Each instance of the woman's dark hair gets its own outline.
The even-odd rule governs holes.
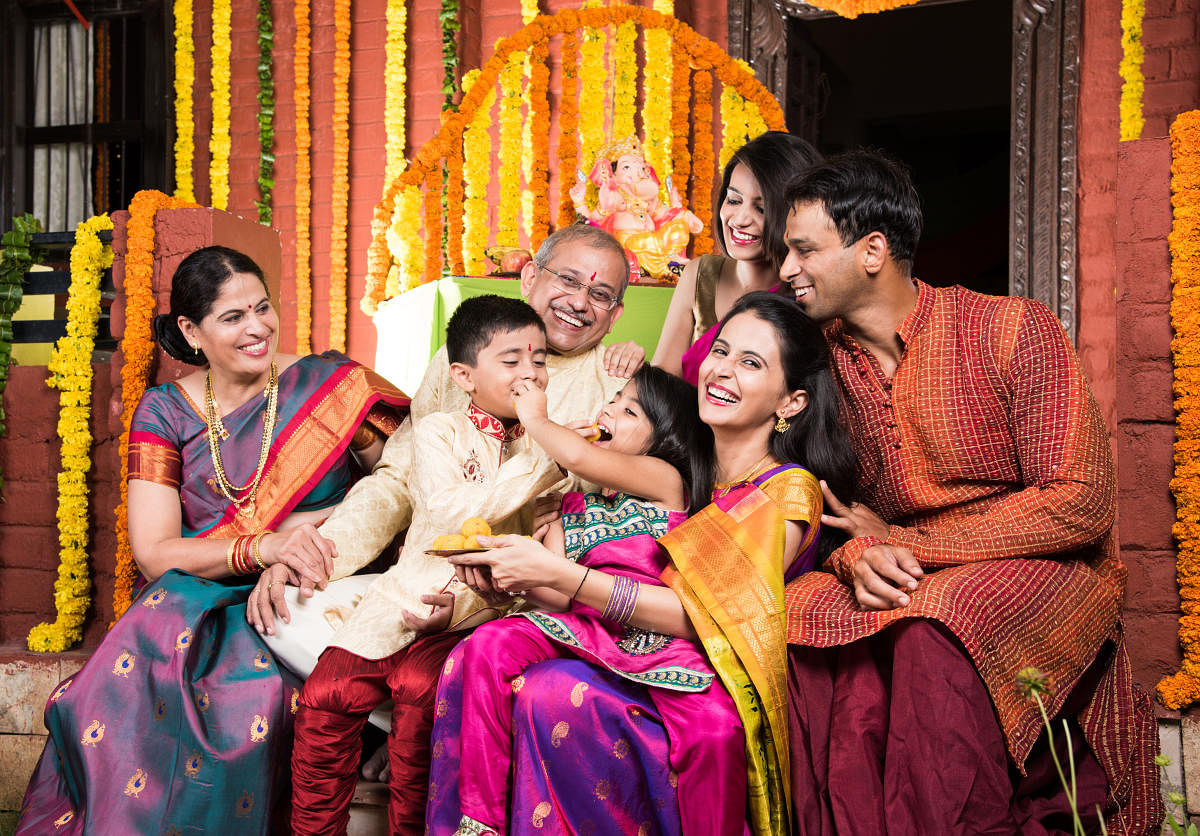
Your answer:
[[[824,480],[835,495],[844,502],[851,501],[857,485],[857,460],[841,419],[841,401],[830,369],[828,348],[822,330],[795,302],[769,292],[760,291],[747,294],[737,301],[723,320],[722,327],[740,313],[749,313],[771,326],[778,341],[787,390],[804,390],[808,396],[807,406],[789,420],[790,427],[784,432],[770,431],[769,451],[777,461],[796,463],[808,469],[816,478]]]
[[[710,504],[713,479],[712,453],[714,444],[711,429],[699,419],[697,393],[695,387],[679,378],[649,364],[643,364],[630,380],[636,385],[637,398],[651,425],[651,443],[645,454],[664,460],[678,471],[683,479],[689,515]]]
[[[251,258],[238,251],[220,246],[209,246],[193,252],[182,261],[176,270],[172,282],[169,313],[156,316],[152,321],[155,339],[170,357],[190,365],[202,366],[208,362],[203,352],[194,351],[178,327],[178,318],[182,316],[197,324],[210,313],[225,283],[235,274],[255,275],[267,290],[267,284],[263,271]]]
[[[746,165],[757,182],[762,195],[764,215],[762,246],[774,270],[778,272],[788,252],[784,241],[786,219],[791,205],[785,198],[785,188],[796,176],[822,160],[820,153],[806,140],[782,131],[769,131],[748,142],[736,151],[725,166],[721,185],[715,204],[713,217],[719,219],[721,208],[726,199],[732,174],[738,164]],[[717,237],[723,251],[727,252],[723,226],[719,220],[715,225]]]

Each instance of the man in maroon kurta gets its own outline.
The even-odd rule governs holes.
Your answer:
[[[917,195],[902,168],[861,151],[815,166],[789,187],[788,255],[781,273],[810,317],[824,322],[861,470],[859,503],[845,505],[829,495],[825,524],[850,536],[819,571],[788,587],[793,795],[799,833],[1042,833],[1071,828],[1071,813],[1049,760],[1038,707],[1018,686],[1018,671],[1032,665],[1048,677],[1048,711],[1069,721],[1078,779],[1077,808],[1087,822],[1102,805],[1109,833],[1145,833],[1162,819],[1154,764],[1156,736],[1148,698],[1133,687],[1120,619],[1126,571],[1114,550],[1115,480],[1107,433],[1062,327],[1044,305],[1027,299],[983,296],[960,287],[935,288],[911,278],[911,263],[922,223]],[[1055,723],[1061,755],[1067,752],[1061,723]]]

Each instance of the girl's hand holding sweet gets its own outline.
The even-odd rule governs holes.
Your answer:
[[[570,564],[563,558],[559,557],[534,540],[516,535],[506,535],[495,537],[479,537],[480,545],[489,550],[484,552],[451,556],[448,560],[457,566],[468,567],[490,566],[490,580],[494,587],[512,595],[521,594],[532,587],[547,587],[556,588],[562,564]]]
[[[547,418],[547,400],[545,392],[530,380],[519,380],[512,388],[513,403],[518,417],[522,424],[526,424],[538,419]]]

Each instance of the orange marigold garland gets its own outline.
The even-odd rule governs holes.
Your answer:
[[[713,87],[711,73],[702,69],[694,75],[692,192],[691,208],[704,224],[704,230],[693,240],[693,255],[697,256],[714,252],[712,205],[714,175],[715,171],[713,149],[713,118],[714,112],[712,102]]]
[[[425,177],[424,204],[424,229],[425,265],[423,281],[428,282],[438,279],[441,275],[439,254],[442,236],[442,172],[431,168]]]
[[[676,43],[672,49],[671,117],[672,151],[671,167],[665,172],[660,170],[660,175],[664,176],[670,172],[675,184],[686,184],[689,180],[692,164],[689,149],[690,132],[689,127],[691,97],[689,56],[683,45]]]
[[[534,130],[531,140],[532,144],[531,167],[528,191],[532,193],[533,201],[529,240],[530,250],[535,252],[549,234],[550,228],[549,179],[549,130]],[[531,65],[529,103],[533,125],[546,126],[550,124],[550,106],[548,96],[550,77],[548,44],[545,40],[531,46],[530,57]]]
[[[1170,236],[1172,298],[1170,311],[1174,335],[1172,342],[1176,419],[1175,470],[1171,485],[1178,510],[1173,532],[1178,544],[1177,579],[1181,602],[1179,637],[1184,656],[1179,672],[1160,681],[1157,688],[1161,702],[1170,709],[1179,709],[1200,700],[1200,306],[1196,305],[1200,294],[1200,111],[1195,110],[1178,115],[1170,130],[1173,154],[1171,187],[1174,216]]]
[[[569,193],[574,184],[578,165],[578,148],[577,139],[578,117],[578,37],[573,28],[563,33],[561,44],[561,84],[559,118],[558,159],[559,183],[558,224],[560,228],[575,222],[575,208]]]
[[[308,0],[296,0],[294,10],[296,29],[294,48],[294,87],[296,166],[295,199],[295,273],[297,308],[296,317],[297,352],[302,355],[311,352],[312,295],[311,274],[311,191],[310,66],[311,42],[310,6]],[[383,290],[382,279],[378,279],[379,291]],[[377,236],[382,237],[379,230],[375,230]],[[376,270],[371,275],[379,275]]]
[[[351,26],[350,0],[334,0],[335,35],[333,125],[333,150],[330,254],[329,347],[342,353],[346,350],[347,252],[347,241],[349,190],[349,114],[350,48]]]
[[[155,353],[151,322],[157,308],[152,286],[155,249],[155,215],[159,209],[199,208],[196,204],[150,190],[136,193],[129,208],[123,291],[125,299],[125,323],[120,345],[123,361],[121,369],[122,431],[119,443],[119,455],[121,466],[120,503],[115,512],[117,544],[114,595],[113,601],[115,617],[119,618],[130,605],[133,584],[138,572],[133,560],[128,528],[128,465],[129,433],[134,410],[149,384]]]
[[[464,155],[462,142],[452,141],[449,145],[446,162],[446,244],[451,274],[460,276],[464,274],[463,242],[465,201],[464,180]]]
[[[860,15],[888,11],[905,6],[915,4],[919,0],[812,0],[812,5],[831,11],[844,18],[853,19]]]

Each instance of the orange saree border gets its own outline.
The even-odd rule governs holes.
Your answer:
[[[244,518],[231,506],[219,522],[204,533],[205,537],[228,538],[272,528],[284,519],[335,459],[347,448],[355,432],[373,406],[381,401],[407,405],[409,398],[372,370],[355,364],[342,378],[329,381],[317,394],[318,401],[306,414],[298,415],[272,447],[256,498],[256,508],[253,515]]]

